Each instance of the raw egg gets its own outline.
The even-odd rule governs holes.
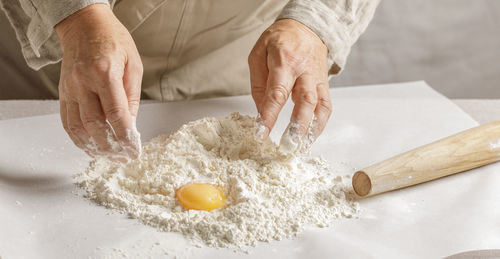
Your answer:
[[[220,188],[214,185],[206,183],[190,183],[179,188],[176,193],[176,197],[182,206],[187,209],[200,210],[210,211],[222,207],[224,204],[226,199],[224,196],[224,191]]]

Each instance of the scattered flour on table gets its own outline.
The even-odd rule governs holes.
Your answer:
[[[214,247],[242,248],[254,245],[259,241],[268,241],[294,237],[307,226],[327,227],[337,218],[354,216],[359,210],[359,204],[353,200],[348,176],[341,176],[350,173],[349,168],[342,164],[331,166],[322,159],[310,157],[307,153],[299,153],[285,154],[279,151],[279,147],[269,139],[263,142],[256,141],[254,135],[255,118],[234,113],[224,118],[205,118],[188,123],[171,135],[161,135],[144,144],[141,157],[126,164],[112,162],[104,158],[99,158],[91,163],[86,171],[75,176],[78,185],[85,189],[89,198],[104,206],[118,210],[163,231],[180,232],[196,245],[204,244]],[[221,187],[226,191],[226,207],[209,212],[183,209],[175,198],[176,188],[192,182],[212,183]]]

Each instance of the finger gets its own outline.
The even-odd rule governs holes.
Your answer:
[[[67,119],[67,106],[66,104],[64,88],[60,81],[59,87],[58,85],[59,93],[60,115],[61,121],[64,129],[67,133],[68,135],[75,145],[77,145],[76,141],[72,139],[71,133],[68,126]],[[63,79],[59,80],[62,81],[62,80]]]
[[[268,137],[269,133],[274,126],[280,112],[287,100],[291,91],[295,79],[290,70],[282,67],[274,68],[270,67],[266,92],[263,99],[259,113],[261,117],[259,123],[261,123],[264,128],[263,133],[259,138],[264,139]]]
[[[292,99],[295,104],[293,109],[289,126],[286,133],[290,134],[294,138],[301,138],[307,131],[311,122],[317,103],[318,99],[317,95],[317,91],[315,83],[315,79],[309,74],[304,74],[297,79],[292,93]]]
[[[260,107],[264,98],[267,86],[268,74],[267,59],[267,55],[266,51],[265,46],[262,39],[259,39],[249,55],[248,60],[249,67],[250,73],[250,78],[251,90],[252,96],[257,108],[258,112],[260,112]]]
[[[102,110],[99,98],[96,94],[86,90],[82,90],[80,94],[81,101],[79,106],[81,119],[83,126],[86,130],[91,138],[90,144],[89,148],[94,155],[105,156],[116,154],[123,151],[113,135],[112,130],[106,122],[104,114]]]
[[[129,61],[126,66],[124,75],[123,79],[125,92],[127,96],[129,112],[130,112],[132,120],[132,124],[128,135],[128,139],[131,144],[136,149],[129,149],[133,158],[138,157],[141,152],[141,144],[140,135],[137,130],[136,123],[136,119],[139,108],[140,102],[141,88],[143,72],[143,68],[142,63],[139,56],[137,59]]]
[[[77,147],[81,148],[81,144],[79,140],[73,137],[68,125],[67,118],[67,107],[66,102],[65,100],[61,98],[60,101],[60,113],[61,121],[63,125],[64,130],[65,130],[72,141]],[[59,93],[60,93],[61,96],[61,90]]]
[[[70,130],[68,124],[68,119],[67,90],[66,92],[64,88],[65,88],[65,81],[62,76],[59,81],[58,90],[60,106],[60,113],[61,121],[63,125],[63,127],[74,144],[82,150],[88,155],[92,157],[94,157],[94,155],[89,152],[87,148],[87,143],[82,143],[81,139],[76,138]]]
[[[67,109],[66,102],[64,96],[65,94],[61,85],[59,85],[59,96],[60,112],[60,116],[61,122],[65,131],[69,134],[70,133],[69,129],[67,125]]]
[[[112,128],[119,144],[126,150],[130,157],[134,159],[138,157],[141,148],[137,144],[136,130],[132,128],[133,122],[129,109],[127,96],[124,89],[123,82],[123,76],[117,78],[111,78],[108,86],[100,87],[98,95],[105,116]]]
[[[67,102],[62,99],[60,99],[60,114],[63,127],[74,144],[88,155],[91,157],[95,157],[94,154],[90,153],[88,149],[87,144],[81,143],[81,141],[77,138],[75,138],[69,129],[67,122],[67,107],[66,103]],[[60,96],[61,95],[61,91],[59,91]]]
[[[329,119],[332,113],[332,104],[330,96],[329,85],[327,80],[317,85],[318,101],[314,112],[316,119],[314,123],[312,128],[314,139],[316,139],[323,131],[326,126]]]
[[[88,151],[90,141],[90,137],[85,129],[81,120],[80,115],[79,104],[74,101],[65,101],[66,111],[66,119],[67,123],[68,133],[70,137],[77,146],[84,151]]]
[[[142,79],[143,73],[143,67],[139,57],[138,59],[129,60],[125,68],[123,79],[123,83],[128,102],[129,111],[132,117],[136,117],[139,109],[141,90]]]
[[[284,153],[291,153],[298,149],[304,136],[308,131],[311,120],[313,116],[317,101],[317,97],[316,88],[314,84],[315,80],[308,74],[304,74],[297,79],[292,94],[292,99],[295,104],[291,116],[290,122],[283,134],[280,141],[280,151]],[[306,137],[304,145],[308,146],[310,141]]]

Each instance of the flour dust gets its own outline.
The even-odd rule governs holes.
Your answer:
[[[85,171],[75,176],[78,185],[86,190],[86,196],[100,204],[127,214],[162,231],[180,232],[195,245],[205,245],[215,247],[243,248],[254,245],[260,241],[265,242],[294,237],[307,226],[327,227],[338,218],[350,218],[359,211],[359,204],[353,200],[348,167],[342,164],[330,165],[323,159],[312,157],[305,152],[284,153],[279,151],[279,146],[268,139],[262,142],[255,139],[255,118],[234,113],[224,118],[205,118],[188,123],[171,135],[161,135],[144,144],[140,158],[125,164],[110,161],[104,158],[95,159]],[[209,212],[183,209],[175,198],[176,188],[192,182],[210,183],[222,187],[227,198],[225,207]]]

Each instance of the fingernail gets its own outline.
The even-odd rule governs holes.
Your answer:
[[[254,132],[255,138],[258,142],[262,142],[268,137],[269,133],[269,128],[264,125],[263,122],[263,121],[259,114],[256,119],[254,125]]]

